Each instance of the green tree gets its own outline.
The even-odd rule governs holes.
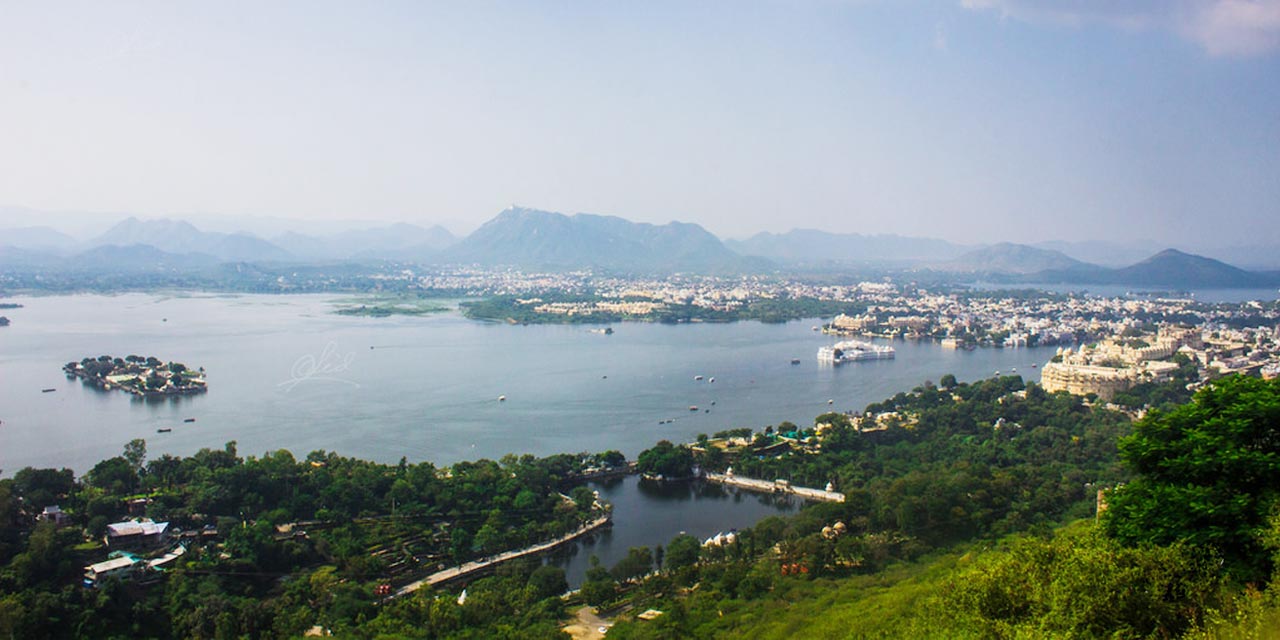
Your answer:
[[[653,555],[649,547],[632,547],[628,550],[628,554],[616,564],[610,572],[617,581],[625,581],[640,577],[652,570],[653,566]]]
[[[136,474],[143,471],[147,453],[146,447],[146,443],[144,439],[134,439],[125,445],[123,453],[123,457],[127,460],[134,469]]]
[[[559,567],[548,565],[543,565],[534,570],[529,576],[528,583],[537,598],[540,599],[558,596],[569,590],[564,570]]]
[[[1120,457],[1137,473],[1137,479],[1107,494],[1109,506],[1103,519],[1108,533],[1125,542],[1166,544],[1178,541],[1215,547],[1249,578],[1268,575],[1271,563],[1259,538],[1280,497],[1280,382],[1236,376],[1220,380],[1200,390],[1191,402],[1167,412],[1153,411],[1134,425],[1134,432],[1119,442]]]
[[[687,447],[677,446],[666,440],[661,440],[652,448],[641,452],[637,458],[637,468],[641,473],[659,474],[667,478],[684,478],[691,474],[694,461],[693,454]]]
[[[687,534],[681,534],[672,539],[667,547],[664,560],[667,568],[673,571],[695,564],[698,560],[701,546],[697,539]]]

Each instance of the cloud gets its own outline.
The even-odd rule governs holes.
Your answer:
[[[1235,56],[1252,56],[1265,54],[1280,48],[1280,0],[1259,1],[1241,0],[1221,0],[1205,4],[1195,19],[1184,25],[1182,31],[1185,36],[1200,44],[1212,55]]]
[[[961,6],[969,10],[995,12],[1003,19],[1013,19],[1027,22],[1077,26],[1096,24],[1128,30],[1158,30],[1170,32],[1199,45],[1210,55],[1239,57],[1265,55],[1280,49],[1280,0],[961,0]]]

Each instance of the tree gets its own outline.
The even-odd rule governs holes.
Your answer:
[[[687,447],[675,445],[669,441],[661,440],[652,448],[641,452],[637,458],[637,468],[641,473],[659,474],[667,478],[683,478],[691,475],[694,459],[692,453]]]
[[[1137,479],[1107,494],[1109,507],[1103,518],[1107,532],[1124,542],[1167,544],[1179,541],[1214,547],[1248,577],[1266,576],[1271,564],[1259,538],[1280,498],[1280,382],[1236,376],[1222,379],[1200,390],[1191,402],[1167,412],[1153,411],[1135,424],[1133,434],[1119,441],[1120,456],[1137,474]]]
[[[134,439],[125,445],[123,453],[123,457],[127,460],[134,469],[137,474],[143,471],[146,458],[146,443],[144,439]]]
[[[133,466],[124,457],[115,457],[100,462],[91,469],[86,477],[90,485],[102,489],[108,494],[119,495],[125,495],[136,491],[139,483],[138,475]]]
[[[74,472],[69,469],[38,469],[27,467],[18,471],[13,478],[13,490],[33,510],[57,504],[74,490],[75,486]]]
[[[568,585],[563,568],[550,565],[543,565],[534,570],[529,576],[528,585],[533,588],[535,596],[540,599],[558,596],[568,591]]]
[[[593,555],[589,558],[589,567],[585,574],[585,580],[580,591],[586,603],[593,606],[599,606],[612,598],[616,591],[616,585],[609,571],[602,566],[597,556]]]
[[[640,577],[649,572],[653,566],[653,556],[649,547],[630,547],[627,555],[616,564],[610,572],[617,581],[625,581]]]
[[[942,376],[939,381],[940,388],[947,390],[954,388],[957,384],[957,378],[952,374],[949,373]]]
[[[668,570],[674,571],[684,567],[694,565],[698,560],[701,546],[697,539],[687,534],[681,534],[672,539],[666,548],[665,563]]]

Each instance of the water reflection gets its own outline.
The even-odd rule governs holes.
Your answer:
[[[604,567],[610,567],[624,557],[630,547],[666,545],[678,534],[687,533],[701,540],[723,532],[750,527],[767,516],[794,512],[804,503],[793,496],[782,494],[757,494],[702,481],[669,483],[645,481],[636,476],[602,480],[589,484],[589,488],[600,492],[601,498],[614,506],[613,527],[564,547],[550,557],[549,562],[564,568],[571,586],[580,585],[594,555]]]

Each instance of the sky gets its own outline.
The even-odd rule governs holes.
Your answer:
[[[270,216],[313,221],[405,221],[469,231],[511,204],[556,211],[612,214],[643,222],[691,221],[727,238],[795,228],[940,237],[959,242],[1071,240],[1149,240],[1161,243],[1280,244],[1280,0],[896,0],[555,2],[23,2],[0,0],[0,205],[47,211],[127,212],[145,217],[180,217],[199,225],[212,214]],[[58,225],[55,215],[31,215],[30,225]]]

